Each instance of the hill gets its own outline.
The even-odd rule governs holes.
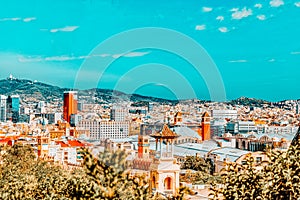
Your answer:
[[[0,94],[7,95],[17,94],[21,96],[22,101],[25,103],[35,103],[40,101],[55,102],[62,101],[63,93],[65,91],[72,90],[68,88],[62,88],[48,84],[43,83],[24,79],[8,78],[0,80]],[[119,91],[108,89],[93,88],[93,89],[82,90],[78,90],[79,101],[80,100],[91,103],[98,103],[102,104],[109,103],[113,103],[125,101],[130,101],[136,103],[132,105],[140,106],[138,105],[147,105],[147,102],[155,102],[163,104],[176,104],[179,102],[192,101],[194,100],[170,100],[162,98],[153,97],[140,95],[141,94],[128,94]],[[229,104],[234,105],[243,105],[259,107],[272,104],[269,102],[264,100],[252,98],[244,97],[240,97],[240,98],[226,102]]]
[[[5,95],[9,95],[18,94],[21,98],[24,103],[35,103],[41,101],[53,102],[54,101],[62,101],[63,93],[65,91],[72,90],[68,88],[62,88],[48,84],[43,83],[24,79],[8,78],[0,80],[0,94]],[[124,101],[141,102],[155,102],[169,104],[175,104],[179,101],[140,95],[138,94],[128,94],[119,91],[108,89],[93,88],[93,89],[82,90],[78,90],[79,100],[83,100],[87,102],[94,103],[92,102],[101,103],[112,103]]]

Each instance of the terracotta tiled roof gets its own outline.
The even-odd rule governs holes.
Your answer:
[[[61,147],[83,147],[86,145],[81,142],[77,140],[67,140],[66,142],[64,141],[56,141],[56,144],[60,144]]]
[[[7,143],[12,139],[8,138],[3,138],[5,139],[1,139],[0,142],[1,143]]]
[[[62,147],[69,147],[69,145],[62,141],[56,141],[56,144],[58,144]]]
[[[79,141],[77,140],[68,140],[68,144],[73,147],[84,147],[85,145]]]

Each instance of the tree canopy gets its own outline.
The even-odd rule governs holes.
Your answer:
[[[16,144],[11,147],[1,147],[0,152],[0,199],[70,199],[74,200],[95,199],[111,200],[122,199],[142,200],[151,199],[166,199],[165,197],[156,195],[149,190],[148,179],[144,176],[132,176],[127,169],[126,159],[126,155],[124,151],[110,152],[106,151],[101,153],[96,157],[91,154],[87,149],[82,149],[81,154],[83,157],[83,166],[72,170],[65,170],[59,165],[43,161],[36,158],[34,151],[30,146],[24,146],[21,144]],[[172,199],[182,199],[186,191],[181,187],[179,196]]]
[[[234,200],[240,199],[259,200],[263,199],[266,200],[283,200],[300,199],[300,143],[299,140],[295,145],[291,145],[287,151],[273,150],[268,149],[266,153],[270,160],[262,170],[258,170],[255,166],[253,157],[248,156],[244,165],[240,165],[233,163],[229,163],[226,167],[222,175],[222,188],[212,187],[214,199],[219,199],[221,196],[223,199]]]

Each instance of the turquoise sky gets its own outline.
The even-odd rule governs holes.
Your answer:
[[[116,34],[133,29],[148,27],[158,27],[174,30],[197,42],[204,49],[215,64],[223,81],[227,99],[233,99],[242,96],[260,98],[273,101],[287,99],[300,99],[300,31],[300,0],[243,1],[221,0],[175,0],[171,1],[157,0],[148,1],[140,0],[109,0],[21,1],[11,1],[0,2],[0,78],[6,78],[11,74],[18,78],[26,78],[65,87],[72,87],[77,84],[82,88],[91,88],[97,86],[101,88],[117,88],[127,92],[136,92],[144,95],[157,96],[168,98],[189,98],[210,99],[210,86],[201,72],[197,71],[187,59],[174,53],[155,48],[144,48],[143,46],[130,52],[122,52],[124,45],[138,41],[139,37],[134,41],[122,41],[114,45],[110,50],[102,49],[100,44]],[[103,72],[99,82],[91,78],[98,71],[103,69],[102,63],[113,58],[113,63]],[[203,53],[191,49],[188,53],[203,60],[203,65],[208,70],[213,66],[205,62]],[[180,40],[174,40],[174,46],[181,47],[186,47],[187,43]],[[76,79],[79,71],[84,74],[85,80]],[[212,70],[209,78],[214,79],[216,75]],[[91,66],[83,67],[88,61]],[[149,34],[149,40],[153,39]]]

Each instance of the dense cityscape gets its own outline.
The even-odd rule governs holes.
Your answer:
[[[199,157],[210,163],[211,174],[219,176],[228,163],[244,164],[249,155],[254,158],[256,169],[262,168],[269,159],[265,151],[268,147],[282,151],[286,151],[292,143],[293,139],[298,137],[297,133],[300,116],[300,108],[297,100],[289,100],[280,102],[255,104],[247,102],[243,97],[239,101],[245,100],[244,104],[228,102],[202,102],[198,100],[185,100],[174,103],[144,101],[134,102],[125,100],[116,102],[111,100],[94,103],[89,99],[80,97],[76,90],[68,90],[61,93],[61,100],[47,101],[40,101],[34,97],[42,94],[30,94],[25,97],[31,99],[29,104],[20,97],[24,94],[1,94],[0,99],[0,145],[5,146],[11,146],[17,144],[30,145],[38,158],[48,162],[57,164],[65,169],[70,170],[82,167],[83,158],[80,152],[85,147],[96,156],[100,153],[107,151],[112,152],[125,151],[129,170],[132,175],[144,175],[148,177],[150,189],[166,196],[171,195],[177,196],[181,185],[194,191],[188,197],[192,199],[208,198],[211,185],[200,179],[186,178],[197,171],[183,167],[188,157]],[[14,84],[20,80],[10,75],[6,80],[8,84]]]
[[[21,1],[20,0],[0,1],[0,200],[33,200],[37,199],[54,200],[274,200],[300,200],[300,81],[299,77],[300,69],[300,0],[257,0],[251,1],[213,0],[151,0],[74,0],[70,1],[36,0]]]

